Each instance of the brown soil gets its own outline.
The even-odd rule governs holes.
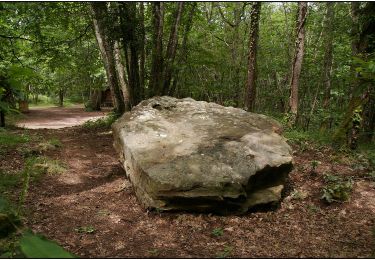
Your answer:
[[[17,122],[17,126],[26,128],[31,129],[43,129],[41,128],[56,129],[80,125],[85,122],[89,120],[94,120],[104,116],[109,111],[103,111],[85,112],[82,105],[76,105],[75,106],[66,108],[64,107],[56,107],[34,108],[30,108],[29,112],[25,114],[23,119]]]
[[[48,238],[56,241],[69,251],[86,258],[143,258],[147,257],[170,258],[209,258],[222,257],[251,258],[256,257],[287,258],[306,257],[319,258],[336,257],[343,258],[372,257],[374,248],[375,186],[370,180],[361,177],[364,170],[353,171],[351,165],[342,161],[336,164],[339,156],[329,149],[310,149],[303,152],[295,150],[295,168],[291,174],[284,200],[277,209],[266,208],[240,216],[222,216],[181,212],[148,212],[140,207],[112,146],[112,136],[110,130],[87,130],[80,127],[69,128],[48,130],[29,130],[30,135],[42,135],[44,139],[57,138],[63,143],[62,148],[46,152],[46,156],[63,161],[68,167],[67,171],[58,175],[47,175],[31,185],[26,204],[27,213],[25,223],[35,232],[42,233]],[[357,176],[350,201],[328,205],[320,200],[324,173],[329,171],[338,174]],[[306,198],[293,199],[290,192],[295,189],[304,192]],[[5,159],[9,164],[21,159],[10,152]],[[80,227],[94,227],[93,233],[80,233],[75,230]],[[311,160],[322,161],[315,173],[311,173]],[[213,233],[214,229],[224,231],[216,237]]]

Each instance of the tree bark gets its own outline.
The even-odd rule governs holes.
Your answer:
[[[357,148],[359,138],[362,130],[364,130],[363,136],[368,143],[372,141],[375,124],[375,113],[373,112],[375,108],[373,87],[372,86],[373,82],[367,82],[368,79],[359,77],[361,73],[356,73],[354,63],[352,60],[351,71],[352,80],[350,88],[350,99],[348,108],[343,118],[340,126],[333,137],[336,142],[342,141],[345,136],[347,146],[353,149]],[[368,55],[374,52],[374,45],[375,25],[373,20],[375,7],[374,2],[367,2],[365,6],[362,9],[359,2],[351,2],[351,9],[352,27],[351,31],[352,43],[352,57],[359,57],[366,61]]]
[[[323,46],[325,53],[324,52],[323,69],[322,78],[324,89],[323,109],[328,111],[330,106],[331,86],[331,77],[333,57],[333,45],[334,23],[333,25],[334,19],[334,8],[335,2],[327,2],[326,4],[327,12],[326,12],[323,30],[324,40]],[[330,119],[328,118],[324,118],[320,128],[321,132],[322,131],[326,130]]]
[[[169,41],[167,46],[165,62],[164,66],[163,83],[163,89],[161,90],[161,94],[164,95],[168,94],[168,93],[170,89],[170,84],[172,76],[174,63],[175,58],[177,49],[178,41],[178,30],[182,14],[184,3],[185,2],[178,2],[174,17],[175,17],[173,26],[172,26],[170,34]]]
[[[254,111],[254,107],[256,98],[256,90],[257,68],[257,47],[259,35],[259,21],[261,6],[261,2],[257,2],[253,4],[251,12],[250,33],[249,45],[248,60],[247,81],[246,79],[245,91],[244,106],[245,110],[250,111]]]
[[[163,60],[163,37],[164,15],[164,6],[163,2],[152,2],[153,24],[153,40],[152,63],[151,67],[150,90],[150,96],[159,95],[159,91],[162,87]]]
[[[289,122],[288,122],[290,126],[294,126],[296,123],[298,112],[298,96],[299,80],[302,67],[303,58],[304,54],[305,28],[305,24],[307,15],[307,2],[298,2],[298,10],[297,29],[295,45],[295,52],[292,65],[291,81],[290,86],[289,110],[290,114]]]
[[[92,89],[90,93],[90,97],[89,101],[88,108],[93,110],[94,111],[100,111],[101,109],[101,100],[102,94],[100,89]]]
[[[137,8],[135,2],[127,3],[122,2],[120,8],[120,18],[122,31],[123,45],[128,56],[127,60],[129,92],[130,94],[132,107],[136,105],[141,101],[141,90],[139,68],[138,59],[139,61],[139,37],[136,30],[139,26],[137,14]]]
[[[181,46],[181,49],[178,60],[178,64],[183,65],[185,65],[187,61],[188,55],[188,48],[187,44],[188,40],[188,36],[193,24],[193,17],[195,13],[197,2],[192,2],[192,4],[188,17],[188,19],[185,25],[183,34],[183,38]],[[169,95],[172,96],[177,92],[177,86],[179,82],[179,75],[180,69],[176,68],[173,78],[173,81],[171,89],[169,91]]]
[[[351,41],[351,51],[352,57],[358,56],[357,55],[359,51],[359,37],[360,39],[359,32],[359,12],[360,2],[351,2],[351,8],[350,13],[352,20],[351,33],[350,31]],[[355,68],[352,61],[351,67],[350,65],[350,70],[353,77],[350,86],[350,90],[349,94],[350,100],[355,96],[354,93],[355,91],[358,87],[358,80],[356,79],[356,75]]]
[[[144,94],[145,86],[145,67],[146,53],[145,49],[146,41],[145,30],[144,19],[145,21],[144,14],[144,2],[140,2],[140,28],[141,32],[140,49],[140,60],[139,64],[140,70],[140,95],[141,99],[145,99],[145,92]]]
[[[91,8],[96,38],[98,43],[101,54],[106,72],[109,87],[113,96],[114,104],[115,109],[116,113],[123,114],[125,110],[125,104],[123,98],[123,94],[121,93],[119,81],[117,75],[116,68],[116,64],[114,54],[114,40],[111,36],[111,31],[108,27],[109,21],[105,19],[108,18],[107,7],[106,2],[91,2]]]
[[[118,41],[115,41],[114,50],[114,54],[116,66],[117,75],[119,80],[119,84],[120,84],[122,90],[125,108],[125,112],[126,112],[130,111],[132,106],[131,101],[128,84],[127,84],[125,72],[125,68],[122,62],[121,53],[119,43]]]
[[[64,90],[60,88],[59,91],[58,95],[59,93],[59,106],[62,107],[63,107],[64,99]]]
[[[4,111],[0,110],[0,127],[5,127],[5,115]]]

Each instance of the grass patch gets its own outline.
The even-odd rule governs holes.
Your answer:
[[[330,134],[329,133],[325,133],[323,134],[318,131],[304,131],[296,129],[287,129],[283,134],[290,142],[296,144],[300,145],[306,142],[313,142],[322,145],[326,144],[330,144],[332,143],[332,139]]]
[[[216,237],[218,237],[223,236],[224,232],[222,228],[217,228],[213,229],[213,230],[211,234]]]
[[[0,148],[2,147],[11,148],[19,144],[21,144],[29,142],[31,139],[29,135],[25,134],[18,135],[11,133],[8,131],[4,129],[0,128]]]
[[[90,120],[84,123],[83,126],[84,128],[89,129],[109,129],[111,126],[119,117],[120,116],[115,113],[112,112],[103,118],[100,118],[96,120]]]
[[[225,246],[224,246],[223,250],[217,253],[216,258],[226,258],[230,257],[231,253],[232,255],[233,247],[227,245]]]
[[[4,194],[10,189],[15,188],[21,183],[21,178],[20,174],[13,174],[4,172],[0,170],[0,192]]]
[[[55,107],[59,105],[59,101],[57,97],[50,97],[45,95],[41,95],[39,96],[38,97],[38,102],[36,103],[33,101],[29,103],[29,107],[31,108],[35,107],[34,108],[42,107],[40,108],[47,107]],[[64,101],[63,106],[65,107],[69,107],[82,104],[80,103],[82,102],[77,102],[72,100],[68,98],[64,98]]]
[[[32,170],[34,173],[34,177],[37,177],[43,174],[52,174],[50,175],[56,174],[60,174],[66,171],[67,167],[65,164],[58,160],[54,160],[47,157],[40,156],[42,157],[36,157],[32,162]]]
[[[91,226],[83,226],[81,227],[75,228],[74,230],[79,233],[87,233],[87,234],[95,232],[95,228]]]
[[[62,147],[62,144],[60,140],[56,138],[53,138],[49,140],[48,143],[56,147],[57,148]]]

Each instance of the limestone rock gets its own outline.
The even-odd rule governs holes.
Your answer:
[[[284,138],[276,133],[282,128],[277,122],[263,115],[247,112],[241,109],[221,106],[217,104],[194,100],[190,98],[180,99],[164,96],[143,101],[130,112],[126,113],[113,124],[114,145],[119,155],[139,201],[144,207],[165,210],[179,209],[183,210],[206,211],[222,213],[241,213],[256,205],[276,202],[280,200],[285,179],[292,168],[291,150]]]

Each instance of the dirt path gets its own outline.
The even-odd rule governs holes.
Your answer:
[[[347,166],[337,165],[327,161],[327,152],[305,152],[296,154],[296,169],[290,174],[289,193],[292,189],[303,190],[308,194],[306,198],[295,199],[289,194],[277,210],[251,213],[240,216],[220,216],[200,214],[147,212],[138,205],[130,184],[126,179],[113,148],[111,131],[105,130],[88,131],[80,127],[52,130],[29,130],[35,134],[42,135],[46,138],[59,138],[63,145],[60,150],[47,152],[47,156],[63,161],[68,167],[67,171],[59,175],[48,175],[31,186],[26,204],[28,211],[27,224],[34,232],[39,232],[56,241],[70,251],[81,257],[90,258],[142,258],[147,257],[170,258],[207,258],[224,257],[247,258],[258,257],[285,258],[306,257],[321,258],[334,257],[345,258],[370,257],[373,252],[374,238],[372,231],[374,225],[375,208],[372,203],[375,197],[375,188],[373,183],[361,180],[355,183],[351,201],[346,203],[327,205],[320,200],[323,173],[328,169],[353,174]],[[324,163],[319,166],[317,176],[311,176],[308,170],[311,160],[320,160]],[[82,227],[92,231],[79,233],[77,229]]]
[[[32,108],[30,108],[30,112],[25,114],[24,113],[25,117],[21,120],[17,122],[17,126],[26,128],[31,129],[40,129],[44,128],[51,129],[56,129],[80,125],[89,120],[96,119],[104,116],[109,111],[104,111],[86,112],[81,104],[71,107],[64,108],[58,107]]]

